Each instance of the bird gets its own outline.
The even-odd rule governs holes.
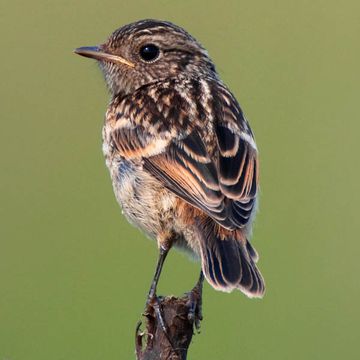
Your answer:
[[[262,298],[265,291],[264,279],[257,266],[258,253],[250,242],[253,222],[257,211],[259,191],[259,160],[257,147],[252,130],[235,97],[221,79],[206,49],[183,28],[167,21],[150,19],[145,19],[120,27],[102,45],[82,47],[75,49],[76,54],[96,60],[104,76],[111,98],[106,112],[102,135],[105,161],[110,173],[115,196],[129,222],[140,229],[157,243],[159,256],[148,299],[156,298],[156,289],[165,259],[169,251],[173,247],[187,252],[201,263],[199,283],[205,278],[210,285],[217,290],[228,292],[239,290],[250,298]]]

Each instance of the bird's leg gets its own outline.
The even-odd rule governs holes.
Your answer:
[[[160,301],[156,294],[157,285],[160,277],[164,262],[168,253],[170,249],[170,246],[166,246],[160,245],[159,250],[159,256],[154,276],[151,285],[148,295],[146,304],[146,308],[152,307],[154,311],[161,328],[167,337],[168,331],[166,325],[161,312]]]
[[[202,290],[203,286],[204,276],[202,271],[200,271],[200,275],[198,281],[190,293],[188,294],[189,298],[189,306],[188,319],[193,322],[194,322],[195,327],[198,331],[200,328],[200,322],[202,319]]]
[[[151,304],[156,296],[156,292],[157,286],[160,276],[164,262],[168,253],[170,249],[170,247],[166,247],[160,246],[159,252],[159,256],[155,273],[152,282],[148,295],[147,301],[147,305]]]
[[[166,337],[173,349],[175,349],[174,345],[171,338],[170,338],[168,329],[164,320],[161,310],[161,304],[160,300],[156,294],[157,285],[160,277],[164,262],[169,251],[172,246],[166,246],[160,245],[159,252],[159,256],[155,272],[150,289],[148,295],[146,306],[145,308],[152,307],[155,313],[158,322],[160,326]]]

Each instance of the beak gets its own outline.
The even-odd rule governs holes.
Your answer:
[[[92,47],[81,47],[74,50],[74,54],[75,53],[82,56],[95,59],[101,61],[106,61],[111,62],[117,64],[121,63],[126,65],[130,67],[135,67],[135,64],[117,55],[115,55],[104,51],[99,47],[96,46]]]

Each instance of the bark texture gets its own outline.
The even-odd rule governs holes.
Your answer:
[[[201,308],[201,294],[196,287],[191,292],[178,299],[172,296],[159,298],[157,303],[153,305],[149,305],[145,315],[145,331],[140,331],[141,321],[137,326],[135,339],[136,343],[136,352],[137,360],[185,360],[187,357],[187,353],[194,333],[194,329],[199,329],[200,323],[202,319]],[[156,306],[160,311],[165,325],[166,331],[164,331],[161,321],[156,310]]]

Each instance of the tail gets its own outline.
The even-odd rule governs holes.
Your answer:
[[[228,292],[238,289],[251,298],[259,298],[263,297],[265,290],[264,280],[256,265],[258,258],[258,254],[246,238],[243,229],[239,229],[234,231],[227,230],[222,228],[211,219],[207,218],[206,220],[198,223],[197,227],[199,232],[202,267],[203,272],[208,282],[217,290]]]

